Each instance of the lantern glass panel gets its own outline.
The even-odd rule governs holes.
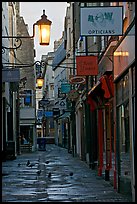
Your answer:
[[[43,85],[43,81],[45,81],[41,78],[38,78],[37,81],[37,85],[40,89]]]
[[[50,25],[40,25],[38,26],[39,32],[39,41],[40,45],[49,45],[50,37]]]

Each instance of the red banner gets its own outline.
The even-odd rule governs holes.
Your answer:
[[[77,71],[77,75],[82,76],[91,76],[89,75],[93,76],[98,74],[98,61],[97,56],[76,56],[76,63]]]

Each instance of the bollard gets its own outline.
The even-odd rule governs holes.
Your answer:
[[[110,180],[109,175],[109,170],[107,168],[105,171],[105,181],[109,181]]]

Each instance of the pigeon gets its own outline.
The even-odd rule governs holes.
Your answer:
[[[70,172],[70,176],[73,176],[73,172]]]
[[[31,163],[27,166],[32,168],[32,167],[36,165],[33,163]]]
[[[28,160],[26,165],[29,166],[30,165],[30,161]]]
[[[41,170],[38,170],[37,173],[39,176],[41,172]]]
[[[49,178],[51,178],[51,172],[49,172],[48,177]]]

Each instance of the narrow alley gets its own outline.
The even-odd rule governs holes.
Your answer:
[[[57,146],[53,144],[47,144],[46,151],[38,151],[30,153],[25,153],[17,156],[16,160],[9,160],[2,163],[2,202],[64,202],[62,201],[69,202],[131,202],[131,198],[125,196],[116,192],[110,182],[106,181],[101,177],[97,176],[97,171],[89,168],[85,162],[76,157],[74,157],[69,153],[67,149]]]

